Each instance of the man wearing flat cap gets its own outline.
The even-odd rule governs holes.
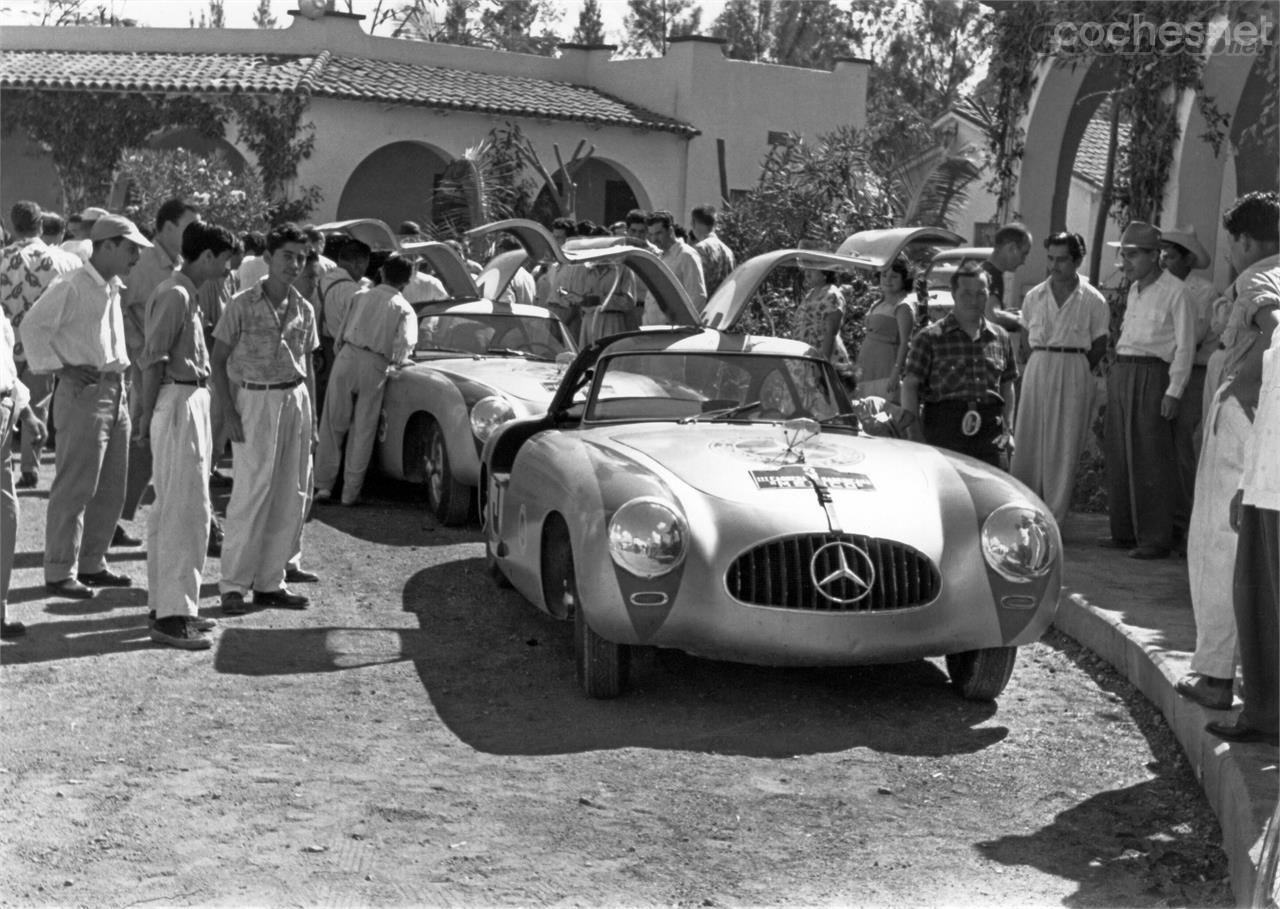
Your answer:
[[[1194,226],[1188,224],[1161,232],[1161,266],[1169,273],[1183,282],[1195,324],[1195,351],[1188,383],[1181,398],[1174,431],[1179,483],[1179,497],[1174,517],[1175,541],[1185,543],[1194,488],[1198,450],[1196,439],[1203,412],[1204,387],[1208,360],[1219,345],[1219,332],[1213,330],[1216,306],[1226,307],[1226,302],[1210,282],[1196,271],[1208,268],[1212,259],[1198,238]]]
[[[1174,507],[1179,489],[1174,442],[1174,425],[1190,374],[1195,345],[1194,320],[1183,283],[1160,266],[1161,232],[1148,223],[1133,221],[1126,227],[1118,244],[1125,277],[1130,283],[1125,312],[1115,358],[1108,375],[1105,448],[1111,536],[1102,545],[1129,549],[1130,558],[1157,559],[1168,557],[1173,547]]]
[[[55,425],[57,430],[56,471],[48,499],[44,571],[48,593],[80,600],[93,597],[95,587],[130,587],[131,579],[107,569],[105,556],[123,507],[131,427],[124,377],[128,364],[121,300],[122,280],[137,262],[140,250],[151,245],[130,220],[109,214],[97,219],[89,236],[93,252],[88,262],[52,285],[33,305],[20,329],[31,370],[59,375],[54,397]]]

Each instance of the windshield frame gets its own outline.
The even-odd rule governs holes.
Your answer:
[[[410,355],[416,358],[430,358],[442,355],[471,358],[478,357],[504,357],[530,360],[536,362],[553,362],[564,353],[577,354],[577,348],[562,322],[549,313],[544,317],[539,314],[509,311],[491,311],[473,312],[444,310],[439,312],[419,312],[416,316],[419,328],[418,341]],[[560,344],[560,349],[550,353],[527,349],[533,346],[526,330],[526,347],[518,345],[487,343],[483,350],[455,346],[421,347],[428,336],[422,329],[422,322],[427,318],[459,320],[459,328],[466,321],[483,327],[495,329],[489,339],[489,343],[516,329],[519,324],[540,325],[546,322],[548,335]],[[498,322],[511,322],[506,326],[489,324]],[[432,331],[429,336],[436,337],[439,331]],[[512,354],[510,350],[524,352]]]

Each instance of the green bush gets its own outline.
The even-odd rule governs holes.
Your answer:
[[[226,227],[236,234],[268,228],[271,205],[263,190],[261,180],[251,167],[236,175],[221,154],[204,157],[185,149],[160,150],[131,148],[123,153],[117,173],[117,185],[128,183],[122,211],[145,231],[153,229],[156,211],[166,199],[181,197],[201,208],[202,221]]]

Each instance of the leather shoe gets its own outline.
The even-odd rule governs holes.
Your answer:
[[[125,575],[115,573],[105,569],[94,573],[78,573],[76,577],[83,584],[89,587],[132,587],[132,579]]]
[[[1131,550],[1128,554],[1131,559],[1146,560],[1155,560],[1167,558],[1170,554],[1170,550],[1166,548],[1151,546],[1140,546]]]
[[[140,538],[134,537],[127,532],[124,527],[118,524],[115,529],[110,545],[112,547],[136,547],[141,546],[143,542]]]
[[[1198,673],[1190,673],[1175,684],[1175,690],[1182,696],[1208,709],[1221,710],[1229,710],[1232,704],[1233,680],[1206,676]]]
[[[275,591],[253,591],[253,605],[293,609],[305,609],[309,607],[309,597],[292,593],[285,588]]]
[[[22,623],[17,621],[11,622],[6,621],[0,624],[0,639],[9,639],[24,636],[26,633],[26,626]]]
[[[38,473],[34,471],[22,471],[19,478],[15,483],[15,488],[22,489],[34,488],[38,485],[39,479]]]
[[[220,600],[220,606],[225,615],[242,615],[248,612],[247,607],[242,594],[238,592],[228,592],[221,594]]]
[[[1136,540],[1129,539],[1129,540],[1118,539],[1110,536],[1104,536],[1097,539],[1097,545],[1102,548],[1119,549],[1129,550],[1136,545]]]
[[[47,592],[56,596],[72,599],[92,599],[95,595],[95,591],[74,578],[69,578],[57,581],[46,581],[45,588]]]
[[[315,583],[319,582],[320,578],[318,574],[299,568],[287,568],[285,575],[285,583]]]
[[[1230,741],[1245,743],[1257,742],[1269,744],[1273,746],[1280,745],[1280,732],[1268,732],[1249,726],[1238,719],[1233,723],[1213,721],[1206,724],[1205,730],[1215,736]]]

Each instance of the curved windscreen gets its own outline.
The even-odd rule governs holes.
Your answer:
[[[818,359],[758,354],[732,354],[664,351],[614,355],[600,362],[583,419],[590,421],[644,421],[694,418],[768,422],[804,417],[822,420],[841,414],[841,397],[837,387],[838,380],[830,364]]]
[[[552,361],[560,354],[573,350],[560,322],[556,318],[506,314],[446,314],[422,316],[419,323],[419,336],[416,352],[421,354],[440,353],[459,353],[473,355],[505,355]]]

